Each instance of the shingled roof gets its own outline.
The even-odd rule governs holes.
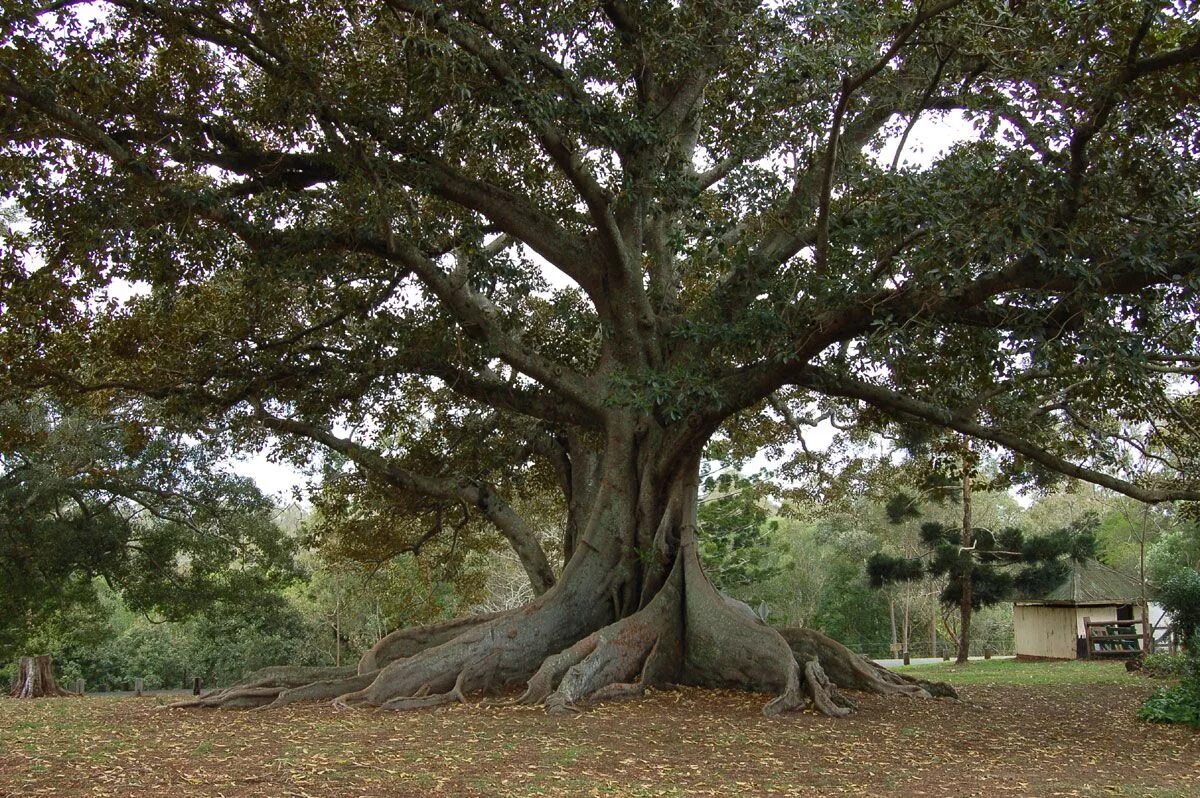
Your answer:
[[[1138,581],[1108,567],[1093,558],[1081,562],[1071,561],[1069,576],[1051,590],[1037,595],[1025,594],[1017,596],[1016,601],[1066,605],[1129,604],[1141,602],[1141,588]]]

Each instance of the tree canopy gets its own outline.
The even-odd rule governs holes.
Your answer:
[[[274,524],[274,507],[248,479],[227,475],[207,452],[130,414],[100,413],[86,407],[69,408],[37,396],[0,402],[0,581],[0,651],[31,633],[51,614],[95,601],[93,580],[100,577],[119,590],[131,609],[178,618],[220,601],[238,601],[292,578],[293,542]]]
[[[529,679],[535,661],[613,622],[624,635],[671,602],[681,582],[697,607],[714,600],[692,559],[696,475],[707,444],[735,458],[765,446],[781,453],[823,418],[866,434],[896,420],[960,433],[1001,451],[1014,474],[1078,476],[1146,501],[1200,498],[1194,402],[1200,226],[1200,33],[1195,2],[944,0],[940,2],[614,2],[545,4],[241,0],[4,1],[0,15],[0,183],[28,226],[9,232],[1,259],[3,383],[155,398],[179,427],[234,446],[257,446],[274,434],[295,458],[331,449],[429,514],[466,504],[509,540],[544,601],[507,644],[485,655],[478,640],[438,648],[455,693],[485,681]],[[565,513],[563,586],[512,496],[526,485],[559,488]],[[919,120],[943,120],[965,132],[926,168],[881,154],[905,146]],[[431,653],[366,699],[403,705],[430,683]],[[789,656],[747,683],[793,702],[800,679]],[[664,666],[697,682],[730,682],[728,665],[691,661]],[[779,650],[784,640],[730,622],[705,633]],[[1119,472],[1130,449],[1162,465],[1134,481]],[[568,703],[598,688],[581,670],[553,695]],[[796,470],[847,456],[798,449]],[[831,712],[818,673],[805,671],[815,701]],[[719,651],[690,636],[686,658]]]

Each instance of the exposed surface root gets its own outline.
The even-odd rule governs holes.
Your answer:
[[[374,679],[376,674],[372,672],[348,676],[343,678],[317,681],[298,687],[283,690],[267,708],[277,708],[298,702],[331,700],[350,692],[365,689]]]
[[[657,642],[657,629],[638,613],[595,634],[597,639],[592,651],[564,673],[554,692],[542,701],[553,714],[573,710],[578,703],[610,691],[617,684],[631,684],[635,679],[640,682],[644,668]]]
[[[336,697],[334,707],[345,708],[359,704],[394,709],[412,709],[461,700],[467,695],[525,683],[542,669],[541,679],[551,688],[527,691],[531,700],[541,700],[556,687],[564,672],[581,659],[572,655],[559,658],[563,665],[542,667],[548,657],[575,646],[611,619],[612,608],[607,604],[602,580],[585,580],[583,590],[562,584],[525,607],[512,611],[437,626],[436,634],[451,639],[385,665],[367,686]],[[387,651],[382,644],[373,655],[377,660],[400,652],[401,635],[393,635]],[[428,627],[420,636],[422,646],[434,639]]]
[[[366,701],[367,688],[365,687],[358,690],[349,692],[335,697],[331,700],[331,706],[338,710],[347,710],[355,706],[364,705]]]
[[[242,709],[262,707],[271,703],[287,688],[277,687],[259,687],[231,688],[213,693],[194,700],[178,702],[168,705],[168,708],[195,707],[204,707],[226,709]]]
[[[812,629],[796,628],[786,628],[779,631],[787,642],[798,662],[817,661],[831,683],[842,688],[885,694],[906,695],[919,698],[938,697],[958,698],[956,692],[946,684],[913,679],[889,670],[866,658],[854,653],[840,643]]]
[[[455,702],[465,702],[467,694],[481,690],[487,690],[492,686],[495,676],[494,668],[488,667],[494,657],[489,655],[463,669],[457,676],[452,687],[444,693],[430,694],[431,687],[428,683],[423,685],[411,696],[401,696],[388,700],[380,705],[380,709],[393,710],[401,710],[425,708]]]
[[[272,666],[249,674],[236,684],[229,687],[210,691],[198,697],[171,703],[165,708],[181,708],[202,707],[231,709],[236,708],[253,708],[271,705],[284,694],[295,690],[338,681],[355,676],[355,667],[296,667]],[[310,700],[305,698],[298,698],[294,700]]]
[[[447,642],[461,634],[511,614],[509,611],[476,615],[428,625],[397,630],[384,637],[362,656],[358,666],[358,673],[374,672],[398,660],[407,658]]]
[[[405,710],[432,707],[454,702],[465,702],[464,685],[467,672],[463,671],[457,678],[451,690],[444,693],[430,695],[424,687],[411,697],[398,697],[382,704],[379,708],[389,710]]]
[[[515,702],[521,704],[541,704],[553,693],[567,671],[581,662],[594,651],[599,641],[599,633],[593,633],[561,652],[546,658],[535,674],[528,681],[526,690]]]
[[[814,630],[768,628],[746,604],[721,596],[702,571],[692,533],[686,530],[673,567],[649,603],[632,614],[611,622],[621,603],[605,601],[608,586],[598,579],[587,593],[571,593],[567,581],[526,608],[392,633],[364,656],[357,669],[264,669],[234,686],[173,706],[278,707],[299,701],[331,699],[338,709],[362,704],[392,710],[418,709],[465,701],[470,694],[522,682],[527,686],[517,703],[545,705],[550,712],[574,712],[583,703],[641,696],[648,687],[677,684],[741,689],[773,694],[763,713],[776,714],[809,705],[828,715],[842,718],[856,707],[842,689],[922,697],[955,695],[951,688],[902,676],[879,666]],[[373,663],[387,663],[377,670],[366,669]]]
[[[681,606],[682,569],[675,567],[650,604],[635,613],[603,628],[558,655],[548,658],[532,679],[523,699],[542,701],[552,714],[574,711],[579,703],[640,695],[651,685],[675,680],[681,657],[681,645],[677,631]]]
[[[851,708],[840,695],[830,682],[819,662],[815,659],[810,659],[804,665],[804,671],[806,679],[806,690],[815,707],[824,714],[835,717],[843,717],[851,713]]]

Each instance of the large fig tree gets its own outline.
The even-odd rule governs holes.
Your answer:
[[[6,236],[0,269],[5,379],[60,391],[135,395],[183,429],[243,446],[278,438],[283,456],[331,449],[415,514],[443,520],[464,507],[502,532],[519,556],[539,597],[520,610],[396,633],[363,659],[358,672],[282,691],[294,677],[274,671],[213,704],[323,697],[392,708],[425,706],[498,685],[526,684],[525,699],[561,708],[666,681],[773,692],[772,712],[812,702],[833,715],[848,711],[834,685],[923,695],[928,689],[879,672],[832,641],[805,630],[773,631],[721,596],[702,573],[695,537],[698,470],[708,445],[727,453],[797,442],[821,418],[882,429],[891,419],[949,429],[1003,452],[1010,468],[1086,479],[1149,502],[1200,497],[1186,384],[1200,365],[1196,336],[1200,227],[1200,30],[1197,3],[1046,0],[509,3],[471,0],[110,0],[102,2],[3,0],[0,13],[0,189],[26,222]],[[549,484],[562,492],[562,548],[547,554],[512,495]],[[927,121],[951,122],[961,141],[921,168],[907,161]],[[1121,478],[1114,452],[1136,444],[1167,464],[1139,483]],[[798,463],[820,463],[821,454],[796,446]]]

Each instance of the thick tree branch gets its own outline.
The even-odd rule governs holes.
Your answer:
[[[615,257],[624,258],[623,244],[610,210],[608,192],[601,186],[563,130],[552,123],[541,111],[528,109],[524,100],[518,95],[514,100],[512,108],[534,132],[543,149],[576,190],[587,206],[593,222],[598,230],[602,232]],[[536,90],[503,54],[467,26],[457,22],[449,12],[427,3],[404,0],[388,0],[388,5],[397,12],[420,17],[445,34],[461,49],[480,61],[499,85],[521,92],[533,94]],[[472,15],[464,9],[464,15],[478,22],[477,15]]]
[[[954,430],[970,437],[995,443],[1057,472],[1093,483],[1147,503],[1182,500],[1191,501],[1200,500],[1200,487],[1173,487],[1157,488],[1140,485],[1068,460],[1017,434],[978,422],[951,409],[860,380],[839,375],[814,367],[806,367],[795,373],[792,384],[832,396],[860,400],[892,415],[918,420]]]
[[[508,541],[519,558],[536,593],[542,594],[555,584],[555,576],[535,534],[501,497],[486,483],[465,478],[449,479],[416,474],[401,467],[373,449],[335,435],[330,431],[302,421],[275,416],[258,404],[253,415],[257,421],[272,430],[309,439],[343,455],[370,474],[399,489],[447,501],[462,501],[475,508],[497,528]]]
[[[834,112],[827,144],[822,163],[817,205],[816,237],[814,261],[814,268],[818,273],[827,269],[829,254],[829,221],[836,162],[841,140],[844,117],[850,102],[855,93],[886,68],[904,47],[913,34],[930,21],[959,5],[966,0],[946,0],[920,12],[898,33],[878,60],[856,76],[843,78],[840,94]],[[943,65],[939,63],[938,70],[939,76]]]

